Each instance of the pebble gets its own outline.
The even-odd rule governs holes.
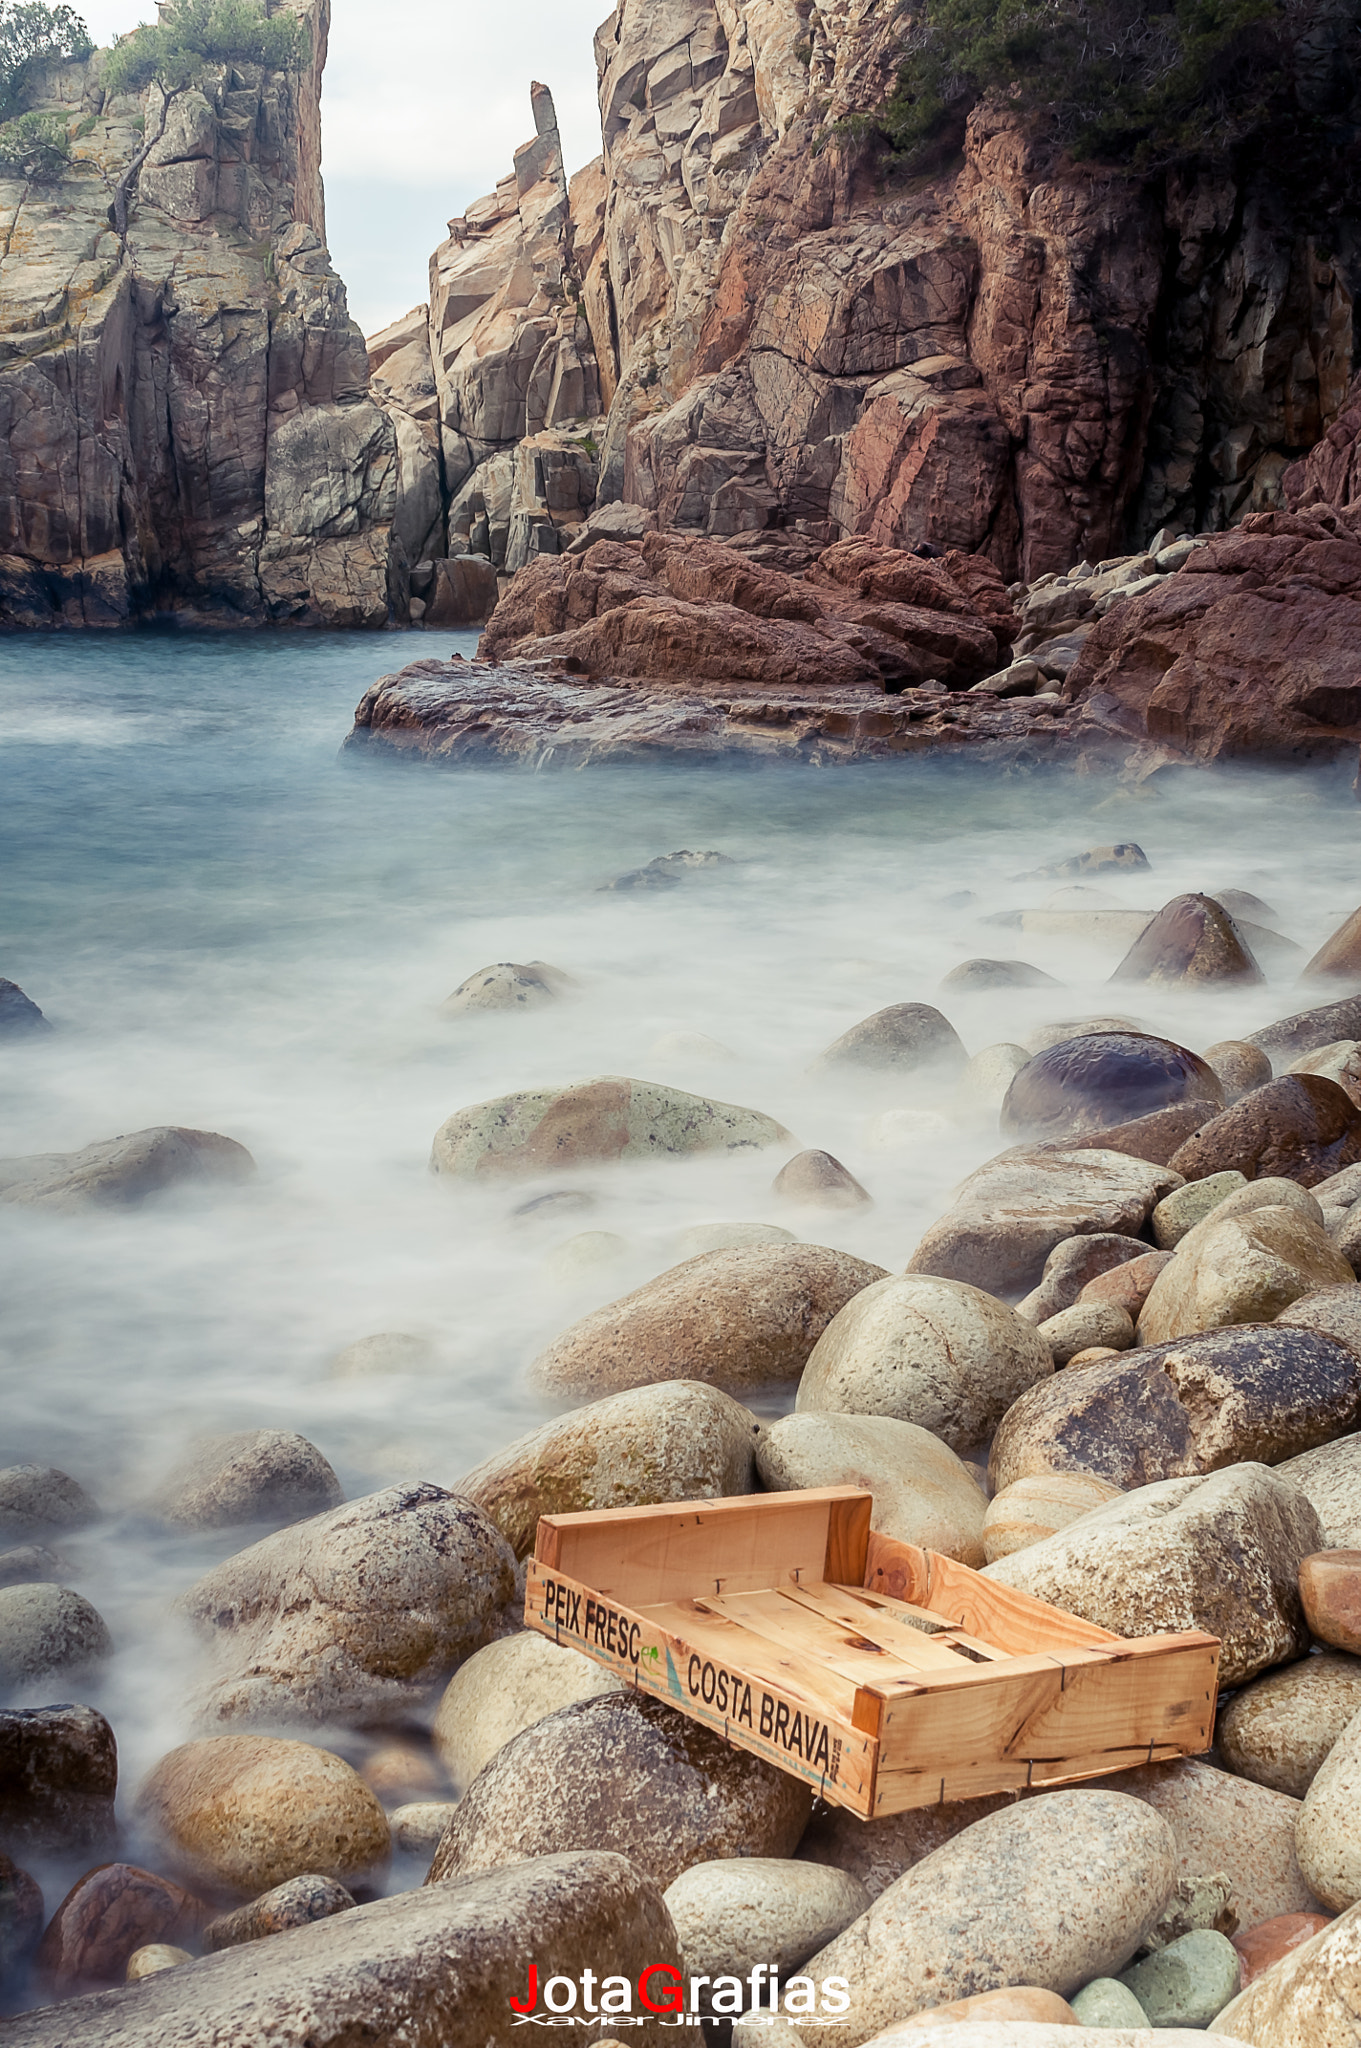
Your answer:
[[[743,1151],[791,1141],[788,1130],[760,1112],[660,1084],[621,1077],[606,1077],[563,1088],[520,1091],[462,1109],[447,1119],[434,1136],[430,1165],[433,1173],[467,1179],[570,1171],[582,1165]]]
[[[1361,1549],[1329,1549],[1307,1555],[1300,1564],[1299,1584],[1304,1613],[1312,1633],[1321,1641],[1350,1654],[1361,1656]]]
[[[320,1920],[353,1907],[356,1902],[352,1893],[332,1877],[307,1872],[282,1883],[244,1906],[210,1921],[202,1931],[202,1947],[209,1953],[241,1945]]]
[[[386,1807],[425,1798],[443,1798],[448,1796],[448,1781],[432,1747],[412,1739],[384,1743],[368,1755],[360,1768],[360,1775]]]
[[[1092,1281],[1136,1261],[1148,1251],[1143,1240],[1116,1233],[1098,1233],[1065,1239],[1048,1254],[1038,1286],[1015,1306],[1018,1316],[1037,1325],[1075,1304]]]
[[[663,1891],[692,1864],[730,1857],[789,1857],[806,1825],[812,1802],[807,1786],[782,1771],[741,1750],[651,1696],[619,1690],[560,1709],[513,1737],[465,1793],[433,1858],[430,1884],[576,1848],[617,1849]],[[570,1796],[545,1796],[546,1787],[570,1788]]]
[[[1344,1912],[1361,1898],[1361,1834],[1357,1827],[1358,1808],[1361,1803],[1361,1713],[1354,1715],[1330,1748],[1311,1783],[1302,1805],[1296,1829],[1296,1846],[1302,1872],[1317,1898],[1336,1913]]]
[[[816,1343],[841,1308],[871,1283],[885,1278],[884,1269],[825,1246],[794,1244],[721,1251],[688,1260],[574,1323],[541,1352],[530,1368],[531,1380],[541,1393],[587,1399],[676,1379],[699,1381],[738,1394],[797,1381]]]
[[[885,1417],[808,1411],[786,1416],[767,1426],[756,1443],[756,1462],[763,1486],[771,1491],[849,1485],[867,1487],[874,1495],[872,1527],[885,1535],[941,1553],[971,1567],[983,1563],[985,1496],[973,1473],[937,1436],[913,1423]]]
[[[748,1976],[758,1962],[776,1966],[782,1976],[790,1974],[868,1910],[872,1900],[864,1885],[848,1873],[812,1863],[740,1856],[691,1865],[667,1889],[663,1897],[676,1929],[687,1974]]]
[[[1077,2021],[1082,2027],[1095,2029],[1146,2028],[1151,2023],[1140,2002],[1128,1985],[1118,1978],[1101,1977],[1092,1980],[1073,1996],[1069,2003]]]
[[[259,1429],[203,1439],[169,1479],[154,1505],[154,1512],[167,1524],[190,1531],[258,1524],[278,1527],[337,1506],[344,1496],[338,1477],[320,1450],[294,1431]]]
[[[481,1507],[522,1559],[532,1551],[540,1514],[596,1511],[747,1493],[756,1490],[754,1452],[759,1426],[752,1412],[719,1389],[690,1379],[675,1379],[611,1395],[548,1422],[493,1455],[458,1481],[458,1493]]]
[[[871,1204],[873,1197],[837,1158],[825,1151],[814,1150],[798,1153],[783,1166],[772,1184],[772,1192],[778,1197],[791,1203],[831,1209],[851,1209]]]
[[[1078,1354],[1095,1347],[1116,1352],[1130,1349],[1135,1341],[1135,1326],[1128,1312],[1118,1305],[1097,1301],[1086,1301],[1077,1303],[1040,1323],[1036,1331],[1049,1349],[1056,1367],[1066,1366]]]
[[[1097,1507],[1119,1496],[1119,1488],[1083,1473],[1044,1473],[1021,1478],[994,1496],[987,1506],[983,1528],[984,1561],[991,1563],[1049,1537]]]
[[[393,1850],[402,1854],[432,1857],[456,1808],[456,1802],[427,1800],[411,1802],[392,1811],[388,1817]]]
[[[828,1325],[808,1359],[796,1396],[796,1410],[897,1417],[934,1433],[957,1454],[983,1444],[1020,1393],[1053,1372],[1052,1356],[1038,1333],[992,1295],[960,1282],[911,1273],[864,1286]]]
[[[68,1683],[111,1654],[114,1643],[102,1618],[88,1600],[72,1590],[48,1583],[0,1587],[0,1697],[61,1679]]]
[[[436,1751],[455,1793],[461,1794],[513,1737],[566,1705],[620,1690],[617,1677],[571,1646],[556,1644],[534,1631],[524,1630],[487,1645],[461,1665],[443,1693],[431,1731]]]
[[[58,1469],[26,1464],[0,1469],[0,1541],[9,1544],[28,1538],[42,1539],[87,1525],[98,1518],[99,1511],[93,1500],[73,1478]]]
[[[823,1051],[815,1065],[822,1068],[874,1071],[892,1070],[898,1073],[959,1072],[967,1063],[967,1053],[955,1029],[939,1010],[919,1002],[890,1005],[850,1028]]]
[[[945,2027],[969,2023],[990,2028],[1023,2023],[1027,2030],[1025,2036],[1007,2035],[997,2045],[1001,2048],[1006,2040],[1032,2042],[1034,2027],[1045,2025],[1047,2040],[1049,2027],[1071,2028],[1078,2023],[1072,2005],[1054,1992],[1031,1986],[1009,1986],[932,2007],[896,2023],[875,2039],[884,2042],[903,2036],[910,2040],[927,2027]]]
[[[1264,1675],[1234,1696],[1217,1716],[1216,1743],[1226,1765],[1236,1773],[1302,1800],[1332,1747],[1361,1708],[1361,1657],[1324,1653]]]
[[[1165,1250],[1175,1247],[1193,1227],[1211,1213],[1229,1194],[1250,1184],[1235,1169],[1196,1181],[1188,1182],[1161,1201],[1153,1211],[1151,1222],[1156,1243]]]
[[[501,1533],[479,1507],[432,1484],[389,1487],[269,1536],[211,1570],[183,1597],[180,1606],[210,1647],[210,1667],[196,1706],[205,1725],[251,1720],[373,1726],[403,1720],[422,1707],[446,1671],[488,1639],[515,1590],[514,1556]]]
[[[1149,1952],[1164,1948],[1195,1929],[1209,1928],[1230,1937],[1240,1925],[1233,1882],[1226,1871],[1203,1876],[1180,1877],[1175,1890],[1157,1924],[1146,1938],[1145,1947]]]
[[[1225,1686],[1242,1684],[1271,1666],[1303,1654],[1309,1644],[1296,1586],[1300,1558],[1309,1552],[1317,1518],[1301,1494],[1264,1466],[1244,1463],[1202,1477],[1176,1478],[1137,1488],[1044,1540],[987,1566],[984,1574],[1124,1636],[1200,1629],[1221,1638],[1220,1681]],[[1220,1858],[1207,1868],[1234,1868]]]
[[[261,1735],[229,1735],[193,1742],[169,1752],[154,1768],[136,1796],[135,1817],[151,1844],[200,1892],[252,1900],[295,1877],[318,1874],[338,1880],[367,1880],[389,1861],[389,1829],[378,1800],[348,1764],[335,1754],[302,1742]]]
[[[1231,1104],[1247,1093],[1271,1080],[1273,1075],[1272,1062],[1266,1053],[1244,1040],[1224,1040],[1206,1048],[1203,1057],[1220,1081],[1226,1105]]]
[[[1231,1941],[1217,1931],[1201,1929],[1190,1932],[1167,1947],[1137,1963],[1121,1975],[1120,1981],[1131,1991],[1154,2028],[1205,2028],[1241,1989],[1239,1956]]]
[[[1080,1302],[1099,1301],[1123,1308],[1136,1325],[1154,1283],[1174,1254],[1155,1249],[1146,1252],[1086,1283],[1078,1298]]]
[[[602,1268],[617,1264],[628,1255],[630,1248],[628,1240],[618,1233],[606,1231],[590,1231],[576,1234],[552,1249],[544,1260],[544,1271],[551,1280],[570,1285],[594,1274]]]
[[[125,1982],[135,1983],[193,1959],[189,1951],[170,1944],[154,1943],[137,1948],[128,1958],[125,1974]]]
[[[1332,1916],[1320,1912],[1277,1915],[1233,1936],[1234,1945],[1239,1954],[1244,1989],[1282,1959],[1312,1939],[1332,1923]]]

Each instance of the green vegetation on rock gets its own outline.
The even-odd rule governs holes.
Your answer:
[[[85,24],[69,5],[48,6],[41,0],[19,0],[17,5],[0,0],[0,121],[5,121],[21,109],[24,90],[36,73],[53,61],[84,58],[93,47]]]
[[[30,112],[0,126],[0,176],[17,177],[39,184],[55,183],[71,165],[71,149],[67,123],[59,116]]]
[[[290,13],[270,16],[253,0],[174,0],[156,25],[143,25],[114,44],[105,71],[105,85],[114,93],[138,93],[154,82],[172,95],[196,83],[208,65],[251,62],[270,70],[297,70],[310,56],[306,27]]]
[[[896,89],[875,120],[897,155],[916,165],[942,145],[957,144],[965,115],[987,99],[1015,110],[1078,158],[1097,158],[1147,168],[1226,150],[1283,122],[1317,121],[1351,93],[1359,23],[1354,0],[1157,0],[927,0],[910,29]]]

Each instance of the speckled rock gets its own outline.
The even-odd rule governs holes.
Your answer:
[[[1361,1286],[1343,1282],[1298,1299],[1279,1315],[1277,1321],[1284,1326],[1309,1329],[1323,1334],[1346,1346],[1361,1358]]]
[[[675,1256],[682,1261],[712,1251],[747,1248],[753,1246],[798,1243],[797,1234],[783,1226],[735,1219],[730,1221],[721,1220],[692,1226],[679,1233],[675,1241]]]
[[[828,1865],[854,1875],[875,1899],[899,1878],[980,1819],[1015,1806],[1014,1795],[1002,1793],[971,1800],[948,1802],[866,1821],[842,1808],[827,1806],[816,1812],[798,1846],[797,1859]]]
[[[1276,1324],[1208,1331],[1136,1350],[1041,1381],[1017,1399],[995,1434],[989,1473],[995,1492],[1034,1472],[1086,1471],[1124,1489],[1253,1460],[1273,1464],[1355,1426],[1361,1403],[1361,1360],[1328,1338]]]
[[[1174,1153],[1169,1164],[1187,1179],[1200,1179],[1229,1168],[1241,1171],[1249,1180],[1276,1175],[1310,1186],[1361,1160],[1361,1111],[1337,1084],[1317,1075],[1290,1075],[1276,1079],[1247,1094],[1203,1126]]]
[[[791,1134],[768,1115],[659,1084],[608,1076],[567,1088],[519,1091],[454,1113],[436,1132],[430,1161],[432,1172],[463,1178],[542,1174],[594,1163],[748,1150],[788,1142]]]
[[[1345,1282],[1351,1269],[1320,1227],[1293,1207],[1272,1206],[1234,1215],[1214,1213],[1188,1235],[1151,1290],[1139,1320],[1140,1342],[1153,1345],[1197,1331],[1237,1324],[1270,1322],[1295,1300],[1324,1287]]]
[[[58,1906],[42,1937],[36,1963],[48,1995],[61,1999],[124,1981],[129,1957],[140,1947],[161,1941],[178,1946],[195,1938],[206,1914],[200,1901],[168,1879],[123,1862],[100,1866],[81,1877]]]
[[[1082,2028],[1109,2030],[1119,2028],[1147,2028],[1149,2020],[1133,1991],[1119,1978],[1098,1977],[1074,1994],[1070,2002],[1072,2010]]]
[[[1039,1052],[1014,1078],[1001,1111],[1001,1131],[1019,1138],[1060,1140],[1071,1135],[1097,1131],[1191,1100],[1222,1106],[1222,1088],[1210,1068],[1194,1053],[1172,1041],[1140,1032],[1099,1032],[1061,1041]]]
[[[0,1850],[0,2001],[27,1967],[37,1946],[43,1928],[44,1914],[43,1894],[36,1880]]]
[[[855,2048],[886,2026],[925,2008],[1012,1984],[1032,1985],[1067,1996],[1095,1976],[1113,1974],[1125,1965],[1157,1918],[1174,1882],[1174,1844],[1169,1828],[1142,1803],[1102,1791],[1056,1791],[980,1820],[891,1885],[845,1933],[809,1961],[805,1972],[817,1982],[835,1973],[857,1987],[845,2039]]]
[[[571,981],[564,972],[540,960],[527,963],[500,962],[485,967],[465,978],[440,1007],[441,1014],[450,1016],[482,1012],[504,1012],[545,1006],[557,1000]]]
[[[845,1872],[804,1862],[739,1856],[690,1866],[675,1880],[663,1895],[677,1932],[687,1974],[748,1976],[757,1963],[774,1964],[783,1976],[796,1969],[866,1911],[872,1901],[863,1884]]]
[[[1296,1582],[1300,1558],[1310,1551],[1317,1518],[1303,1496],[1263,1465],[1241,1464],[1205,1477],[1171,1479],[1142,1487],[1093,1511],[1057,1534],[984,1568],[987,1575],[1128,1637],[1198,1628],[1221,1638],[1220,1683],[1241,1684],[1270,1666],[1302,1654],[1309,1644]]]
[[[1296,1830],[1296,1846],[1302,1871],[1320,1902],[1341,1914],[1361,1900],[1361,1839],[1356,1824],[1361,1792],[1361,1712],[1353,1716],[1331,1747],[1312,1780],[1302,1806]]]
[[[1251,2048],[1353,2048],[1357,2038],[1357,2014],[1361,2007],[1361,1909],[1352,1908],[1257,1979],[1219,2014],[1209,2031],[1251,2044]]]
[[[567,1705],[620,1690],[617,1678],[571,1646],[556,1644],[528,1629],[487,1645],[461,1665],[446,1689],[436,1714],[433,1735],[436,1751],[455,1791],[461,1794],[513,1736]]]
[[[937,1009],[921,1003],[900,1003],[881,1010],[850,1028],[823,1051],[816,1065],[825,1068],[875,1071],[892,1070],[900,1074],[927,1071],[959,1072],[967,1062],[967,1053],[953,1026]]]
[[[1131,1966],[1119,1979],[1132,1992],[1154,2028],[1203,2028],[1237,1995],[1240,1988],[1240,1965],[1236,1950],[1225,1936],[1213,1930],[1195,1930],[1158,1952]]]
[[[431,1859],[456,1808],[456,1802],[427,1800],[411,1802],[393,1810],[388,1816],[391,1839],[394,1853],[423,1856],[427,1863]]]
[[[1233,1880],[1225,1871],[1196,1877],[1179,1877],[1177,1885],[1157,1924],[1146,1938],[1145,1947],[1150,1952],[1164,1948],[1194,1929],[1210,1928],[1231,1937],[1240,1923]]]
[[[1108,1150],[1156,1164],[1166,1165],[1180,1148],[1220,1111],[1215,1103],[1197,1099],[1179,1103],[1118,1124],[1052,1143],[1069,1148]]]
[[[1251,1090],[1264,1084],[1272,1078],[1272,1063],[1267,1054],[1245,1040],[1224,1040],[1206,1048],[1202,1056],[1220,1081],[1226,1105],[1232,1103]]]
[[[908,1270],[961,1281],[1000,1295],[1019,1295],[1038,1284],[1046,1260],[1057,1244],[1076,1235],[1103,1233],[1137,1236],[1157,1202],[1180,1183],[1180,1175],[1145,1161],[1105,1150],[1027,1148],[1004,1153],[980,1167],[955,1189],[951,1209],[926,1232],[908,1262]]]
[[[545,1393],[586,1399],[677,1379],[695,1380],[737,1393],[796,1381],[823,1332],[852,1297],[885,1276],[883,1268],[823,1246],[799,1244],[714,1252],[687,1261],[575,1323],[544,1350],[531,1367],[531,1380]]]
[[[805,1411],[783,1417],[766,1427],[757,1443],[756,1458],[762,1484],[771,1491],[840,1485],[864,1486],[874,1494],[872,1528],[896,1539],[934,1550],[974,1567],[982,1564],[985,1497],[972,1471],[935,1434],[914,1424],[882,1416]]]
[[[49,1688],[59,1680],[66,1686],[111,1654],[114,1644],[102,1617],[87,1599],[72,1590],[48,1583],[0,1587],[0,1698],[12,1697],[41,1683]]]
[[[1106,1232],[1068,1238],[1056,1246],[1046,1260],[1038,1287],[1016,1304],[1016,1313],[1036,1326],[1074,1305],[1092,1281],[1145,1256],[1148,1248],[1142,1239]]]
[[[118,1754],[112,1729],[104,1716],[88,1706],[70,1706],[0,1709],[0,1837],[10,1849],[76,1852],[98,1848],[113,1836]]]
[[[172,1944],[152,1943],[138,1948],[129,1956],[125,1970],[125,1981],[131,1984],[193,1960],[191,1953]]]
[[[1166,987],[1245,986],[1264,983],[1265,977],[1233,918],[1215,899],[1191,892],[1172,899],[1145,928],[1111,976],[1112,983],[1134,982]]]
[[[1125,1308],[1098,1300],[1077,1303],[1040,1323],[1036,1331],[1050,1351],[1056,1367],[1066,1366],[1076,1355],[1094,1348],[1117,1352],[1129,1349],[1135,1342],[1135,1324]]]
[[[1158,1276],[1174,1254],[1157,1250],[1146,1252],[1109,1272],[1099,1275],[1085,1285],[1079,1297],[1080,1302],[1098,1301],[1123,1308],[1136,1325],[1148,1295]]]
[[[8,2048],[200,2048],[200,2044],[250,2043],[250,2048],[337,2048],[355,2042],[411,2043],[413,2048],[474,2041],[486,2048],[509,2048],[523,2037],[512,2030],[511,1997],[525,1997],[525,1931],[531,1929],[541,1984],[554,1974],[578,1975],[588,1955],[599,1979],[618,1973],[634,1984],[649,1964],[679,1970],[679,1946],[658,1889],[622,1854],[581,1853],[543,1858],[453,1885],[434,1885],[408,1891],[102,1994],[25,2015],[9,2024]],[[674,2036],[652,2020],[628,2031],[632,2048],[662,2048]]]
[[[1299,1578],[1302,1603],[1309,1627],[1320,1640],[1353,1655],[1361,1655],[1361,1549],[1330,1549],[1303,1558]]]
[[[321,1451],[294,1431],[260,1429],[203,1439],[169,1480],[154,1505],[158,1517],[172,1526],[187,1529],[223,1528],[263,1523],[276,1528],[337,1506],[344,1498],[339,1479]]]
[[[1053,1373],[1052,1355],[1036,1331],[989,1294],[962,1283],[911,1273],[881,1280],[861,1291],[831,1322],[807,1361],[796,1399],[796,1410],[896,1417],[930,1431],[957,1453],[983,1443],[1022,1391]]]
[[[1289,1065],[1288,1073],[1314,1074],[1335,1081],[1355,1104],[1361,1100],[1361,1042],[1354,1040],[1342,1040],[1303,1055]]]
[[[1244,1989],[1277,1963],[1312,1939],[1330,1925],[1334,1916],[1321,1912],[1280,1915],[1259,1923],[1254,1927],[1232,1937],[1239,1955]]]
[[[23,1584],[55,1583],[72,1575],[70,1564],[58,1554],[40,1544],[22,1544],[0,1552],[0,1587]]]
[[[1247,1035],[1247,1041],[1267,1053],[1278,1071],[1292,1059],[1300,1054],[1340,1039],[1361,1037],[1361,996],[1346,996],[1334,1002],[1292,1015]]]
[[[135,1808],[136,1822],[167,1864],[203,1894],[252,1899],[297,1876],[317,1874],[343,1881],[366,1878],[389,1861],[389,1830],[375,1795],[339,1756],[305,1743],[260,1735],[234,1735],[188,1743],[162,1757],[139,1790]]]
[[[1151,1219],[1153,1234],[1159,1248],[1170,1249],[1175,1247],[1195,1225],[1205,1219],[1230,1193],[1249,1184],[1241,1173],[1231,1170],[1198,1181],[1188,1182],[1157,1205]]]
[[[1083,1473],[1043,1473],[1021,1478],[995,1495],[988,1505],[984,1520],[983,1544],[986,1563],[990,1563],[1047,1538],[1093,1509],[1119,1496],[1120,1488]]]
[[[265,1538],[207,1573],[183,1599],[184,1612],[213,1645],[214,1674],[199,1700],[205,1724],[245,1720],[379,1723],[406,1718],[459,1661],[492,1637],[498,1612],[514,1593],[514,1558],[504,1538],[480,1508],[433,1485],[388,1488]]]
[[[353,1907],[356,1901],[348,1889],[331,1877],[309,1872],[287,1880],[244,1906],[210,1921],[202,1930],[202,1945],[207,1954],[250,1942],[320,1920]]]
[[[1295,1830],[1301,1802],[1193,1759],[1141,1767],[1112,1777],[1106,1784],[1150,1803],[1170,1825],[1176,1840],[1177,1878],[1193,1884],[1207,1872],[1224,1871],[1231,1873],[1240,1924],[1245,1928],[1282,1913],[1315,1910],[1318,1904],[1301,1872],[1295,1850]]]
[[[826,1151],[812,1150],[798,1153],[783,1166],[772,1184],[772,1193],[789,1203],[823,1208],[842,1209],[862,1207],[872,1202],[870,1194],[839,1160]]]
[[[76,1481],[57,1469],[28,1464],[0,1469],[0,1544],[17,1543],[28,1537],[46,1540],[65,1531],[85,1526],[97,1519],[99,1511],[93,1500]]]
[[[1219,1714],[1216,1733],[1217,1746],[1226,1765],[1237,1774],[1302,1800],[1330,1751],[1361,1707],[1361,1657],[1325,1653],[1264,1675],[1233,1697]]]
[[[804,1784],[719,1738],[651,1696],[619,1691],[562,1708],[514,1737],[480,1773],[459,1804],[431,1865],[431,1884],[580,1846],[621,1849],[659,1888],[668,1886],[693,1864],[733,1856],[790,1856],[810,1815],[811,1797]],[[544,1798],[544,1786],[572,1787],[570,1798]]]
[[[477,1503],[502,1532],[519,1558],[532,1552],[539,1517],[543,1514],[594,1511],[755,1491],[753,1454],[759,1426],[751,1412],[717,1388],[686,1379],[633,1388],[548,1422],[486,1460],[458,1482],[457,1493]]]

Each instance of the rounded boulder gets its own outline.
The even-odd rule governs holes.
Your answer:
[[[771,1491],[853,1485],[871,1490],[874,1500],[872,1528],[890,1537],[938,1552],[973,1567],[982,1563],[985,1498],[973,1472],[936,1435],[911,1423],[887,1417],[807,1411],[780,1418],[763,1431],[756,1446],[756,1462],[764,1486]]]
[[[1217,1718],[1216,1741],[1226,1766],[1238,1775],[1302,1800],[1333,1746],[1361,1708],[1361,1658],[1326,1652],[1264,1675],[1235,1695]]]
[[[752,1857],[697,1863],[683,1872],[663,1894],[680,1942],[686,1974],[747,1976],[757,1963],[773,1964],[783,1976],[789,1974],[857,1919],[870,1905],[870,1893],[852,1874],[813,1863]]]
[[[1014,1401],[1029,1387],[1053,1374],[1052,1356],[1037,1331],[994,1297],[964,1283],[921,1273],[881,1278],[861,1292],[833,1319],[810,1356],[796,1398],[796,1410],[894,1417],[930,1431],[957,1453],[984,1443]]]
[[[432,1172],[463,1179],[559,1173],[582,1165],[749,1150],[790,1141],[790,1133],[775,1120],[759,1112],[659,1084],[607,1076],[566,1088],[521,1091],[457,1111],[436,1132],[430,1162]]]
[[[509,1740],[562,1707],[620,1690],[620,1682],[610,1672],[569,1645],[555,1644],[534,1631],[523,1630],[485,1646],[459,1668],[443,1694],[432,1730],[435,1749],[456,1792],[461,1794]]]
[[[91,1603],[73,1590],[47,1582],[0,1587],[0,1698],[42,1682],[50,1685],[59,1675],[67,1681],[108,1657],[114,1646],[106,1624]]]
[[[1013,1079],[1001,1108],[1001,1131],[1007,1136],[1054,1139],[1107,1129],[1187,1101],[1222,1105],[1222,1086],[1204,1059],[1169,1040],[1134,1032],[1097,1032],[1061,1042],[1037,1053]]]
[[[344,1499],[339,1479],[324,1455],[305,1438],[292,1431],[261,1429],[203,1439],[167,1483],[155,1506],[159,1518],[177,1528],[201,1530],[266,1523],[276,1528],[334,1507]]]
[[[988,1505],[984,1519],[983,1544],[987,1564],[1046,1539],[1090,1511],[1117,1497],[1121,1489],[1083,1473],[1044,1473],[1019,1479],[997,1494]]]

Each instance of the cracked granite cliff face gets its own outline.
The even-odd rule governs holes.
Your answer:
[[[422,505],[433,505],[434,460],[442,461],[449,553],[483,557],[503,571],[570,546],[593,508],[626,507],[596,530],[631,539],[653,524],[726,536],[773,527],[797,530],[821,546],[854,535],[899,548],[923,541],[989,556],[1008,578],[1031,579],[1142,546],[1157,529],[1215,531],[1283,504],[1282,476],[1339,414],[1353,369],[1353,234],[1343,211],[1324,246],[1307,234],[1277,166],[1255,162],[1145,176],[1070,162],[1004,112],[977,107],[956,157],[931,176],[885,173],[870,143],[846,138],[893,90],[904,22],[883,0],[623,0],[597,34],[603,156],[565,184],[549,98],[536,87],[536,134],[496,192],[466,211],[431,260],[431,300],[374,344],[382,376],[400,349],[397,401],[424,424],[431,455]],[[427,553],[442,552],[430,519]]]
[[[66,116],[74,139],[72,170],[51,188],[0,179],[0,624],[16,627],[110,626],[165,613],[207,625],[382,626],[406,597],[393,536],[399,457],[392,423],[369,396],[366,349],[324,245],[319,99],[329,17],[328,0],[286,0],[309,26],[313,63],[301,77],[227,66],[173,103],[165,133],[142,172],[124,254],[109,218],[112,182],[140,145],[144,104],[132,96],[109,100],[100,83],[101,57],[53,68],[30,104]]]

